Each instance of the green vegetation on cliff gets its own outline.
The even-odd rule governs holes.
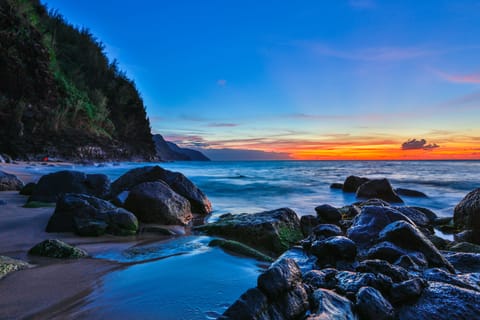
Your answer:
[[[144,105],[134,83],[119,70],[115,61],[110,63],[104,52],[104,46],[86,29],[78,29],[67,22],[58,12],[49,11],[37,0],[0,0],[0,151],[21,158],[36,158],[40,156],[50,156],[71,159],[125,159],[129,158],[150,159],[155,156],[155,149]]]

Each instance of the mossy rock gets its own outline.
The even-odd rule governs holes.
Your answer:
[[[231,240],[217,239],[213,239],[215,240],[210,241],[209,246],[212,247],[219,247],[226,251],[228,251],[239,254],[245,256],[255,258],[255,259],[267,262],[272,262],[275,260],[271,257],[266,255],[255,249],[240,242]]]
[[[31,201],[29,201],[22,207],[27,208],[36,208],[51,207],[55,207],[56,205],[56,203],[52,202]]]
[[[70,245],[60,240],[56,239],[48,239],[36,245],[29,250],[29,254],[47,257],[65,259],[74,259],[83,258],[88,256],[87,252],[79,248]]]
[[[8,274],[12,272],[32,267],[32,265],[24,261],[15,259],[5,256],[0,256],[0,279],[4,277]]]

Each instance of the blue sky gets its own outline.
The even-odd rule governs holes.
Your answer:
[[[424,139],[439,146],[433,150],[420,149],[413,157],[437,157],[461,153],[475,157],[480,135],[478,123],[480,112],[480,1],[395,1],[363,0],[296,1],[174,1],[46,0],[48,7],[57,9],[72,24],[86,27],[105,44],[108,57],[117,59],[120,65],[136,83],[147,107],[153,130],[185,146],[249,149],[275,152],[284,157],[319,159],[339,156],[346,150],[375,150],[387,153],[395,148],[401,150],[402,143],[410,139]],[[406,150],[397,157],[412,157],[412,151]]]

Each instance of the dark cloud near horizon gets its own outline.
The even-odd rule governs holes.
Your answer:
[[[289,160],[293,158],[287,153],[275,152],[270,152],[257,150],[239,149],[231,149],[227,148],[219,149],[203,149],[197,148],[198,151],[200,151],[212,160],[217,161],[228,161],[263,160]]]
[[[418,139],[409,139],[409,140],[405,142],[401,145],[402,150],[421,150],[419,149],[427,150],[431,150],[440,147],[440,146],[435,143],[431,143],[427,144],[427,141],[424,139],[416,140]]]

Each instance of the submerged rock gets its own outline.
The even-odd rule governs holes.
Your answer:
[[[237,241],[220,239],[215,239],[211,241],[207,244],[211,247],[219,247],[227,251],[235,253],[241,255],[257,259],[262,261],[269,262],[273,262],[272,258],[246,245]]]
[[[252,214],[240,214],[236,215],[228,214],[224,215],[216,222],[197,227],[195,228],[210,235],[216,235],[242,242],[268,254],[273,256],[281,254],[294,244],[303,238],[298,217],[294,211],[288,208],[279,209]]]
[[[331,189],[343,189],[343,184],[341,183],[332,183],[330,186]]]
[[[29,201],[50,202],[56,202],[59,197],[63,194],[70,193],[74,193],[90,195],[99,198],[106,198],[110,191],[110,181],[106,175],[100,174],[87,174],[77,171],[68,171],[60,171],[42,176],[34,189]]]
[[[29,254],[41,256],[46,257],[66,259],[74,259],[81,258],[89,256],[85,251],[79,248],[70,245],[60,240],[54,239],[50,239],[42,242],[36,245],[29,250]]]
[[[194,213],[207,214],[212,211],[212,205],[207,197],[196,185],[182,174],[177,172],[166,170],[158,166],[145,166],[147,167],[136,168],[127,172],[112,183],[112,195],[117,195],[123,191],[130,190],[141,183],[150,182],[155,182],[164,181],[174,192],[187,199],[190,203],[191,209]]]
[[[134,214],[122,208],[118,208],[107,201],[83,194],[65,194],[58,199],[56,208],[48,223],[46,230],[48,232],[75,232],[83,236],[97,236],[107,232],[116,235],[135,235],[138,229],[138,222]]]
[[[1,171],[0,172],[0,191],[17,191],[21,190],[24,185],[24,183],[14,175]]]
[[[182,225],[186,225],[192,220],[193,216],[191,210],[189,201],[175,192],[166,184],[162,182],[146,182],[135,186],[131,189],[125,202],[125,208],[133,212],[140,221],[148,223],[177,224]]]
[[[378,198],[384,200],[391,203],[403,203],[403,201],[395,192],[392,187],[390,183],[387,179],[374,179],[376,180],[371,180],[367,182],[358,187],[356,194],[357,198],[367,198],[365,199]]]
[[[388,300],[386,300],[380,292],[374,288],[366,286],[368,287],[363,287],[358,291],[356,301],[356,306],[358,310],[360,315],[365,319],[386,320],[393,320],[395,316],[395,311],[394,309]]]
[[[32,265],[26,262],[21,260],[15,259],[5,256],[0,256],[0,279],[1,279],[10,273],[16,271],[32,267]]]
[[[400,195],[412,197],[428,198],[428,197],[425,193],[415,190],[408,189],[402,188],[396,188],[395,191],[398,195]]]

